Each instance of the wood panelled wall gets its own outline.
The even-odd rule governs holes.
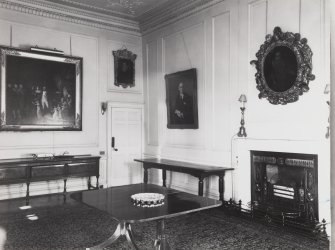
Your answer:
[[[237,169],[232,176],[226,176],[226,188],[225,199],[232,197],[237,199],[242,198],[246,204],[250,199],[250,150],[262,150],[319,154],[319,178],[322,178],[320,192],[326,192],[320,199],[325,206],[324,212],[329,210],[329,180],[324,180],[330,172],[329,141],[325,137],[329,111],[326,102],[328,97],[323,93],[325,86],[329,81],[329,50],[328,46],[329,42],[327,4],[327,0],[249,0],[231,1],[227,0],[209,9],[187,19],[148,34],[143,39],[144,79],[144,88],[146,107],[146,155],[182,160],[209,163],[225,166],[232,166]],[[315,80],[310,82],[310,91],[301,96],[298,102],[279,106],[272,105],[265,99],[259,100],[254,75],[256,71],[249,61],[256,59],[255,54],[265,40],[266,33],[271,35],[275,26],[280,26],[284,32],[298,32],[308,39],[308,43],[313,52],[313,72],[316,76]],[[199,130],[175,130],[167,129],[166,103],[164,75],[191,68],[197,68],[198,88]],[[240,139],[235,136],[239,129],[240,114],[238,98],[242,93],[247,95],[246,124],[248,137]],[[196,193],[196,180],[192,177],[180,174],[171,174],[170,185]],[[213,178],[207,185],[207,193],[217,198],[217,179]],[[152,176],[152,181],[160,182],[160,178],[157,173]]]
[[[35,46],[61,50],[67,55],[83,57],[83,130],[79,132],[64,131],[46,132],[0,132],[0,158],[6,158],[23,157],[33,153],[51,153],[60,154],[66,150],[71,154],[89,154],[98,155],[102,152],[107,152],[107,126],[108,112],[102,115],[100,109],[101,102],[107,101],[143,103],[142,50],[141,37],[132,35],[87,27],[83,25],[72,24],[43,17],[25,14],[0,8],[0,45],[28,48]],[[137,55],[136,66],[136,86],[129,91],[114,86],[114,64],[112,51],[120,49],[124,46]],[[31,187],[32,195],[49,193],[62,191],[62,181],[51,181],[42,183],[33,183]],[[0,199],[11,198],[25,195],[25,185],[11,185],[0,188]],[[100,167],[101,179],[100,183],[106,186],[107,159],[106,154],[102,154]],[[69,190],[86,189],[86,179],[81,180],[73,180],[69,182]]]

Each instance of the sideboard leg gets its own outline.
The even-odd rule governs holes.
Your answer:
[[[26,205],[29,205],[29,190],[30,182],[27,182],[26,184],[27,188],[26,193]]]
[[[203,185],[204,183],[203,182],[204,178],[203,177],[199,177],[198,193],[199,196],[203,196]]]
[[[66,196],[67,190],[67,179],[64,179],[64,186],[63,195]]]

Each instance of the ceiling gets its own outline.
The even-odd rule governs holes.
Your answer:
[[[6,2],[0,6],[0,8],[4,8],[24,13],[28,13],[53,19],[60,20],[71,23],[75,23],[96,28],[128,33],[136,35],[143,35],[188,17],[225,0],[0,0],[0,2]]]
[[[125,16],[129,17],[129,18],[137,20],[140,16],[153,9],[158,8],[165,4],[167,2],[171,0],[45,0],[48,2],[59,4],[63,6],[77,8],[83,10],[96,12],[101,14]],[[172,0],[174,3],[179,0]]]

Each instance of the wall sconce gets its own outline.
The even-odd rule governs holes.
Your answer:
[[[241,108],[240,106],[241,112],[241,119],[240,123],[241,125],[239,129],[239,131],[237,135],[239,137],[246,137],[247,135],[246,130],[244,126],[245,124],[244,118],[244,114],[246,107],[245,109],[245,104],[247,101],[246,95],[242,94],[241,95],[238,100],[241,104]]]
[[[101,102],[101,113],[103,116],[105,112],[106,112],[108,104],[106,103],[108,102]]]
[[[326,138],[328,139],[330,136],[330,115],[328,118],[328,122],[327,131],[325,135]],[[324,94],[326,95],[330,94],[330,84],[326,84],[325,91],[324,89]],[[329,109],[329,114],[330,112],[330,101],[327,101],[327,102]]]

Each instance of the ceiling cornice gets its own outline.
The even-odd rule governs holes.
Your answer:
[[[97,13],[69,7],[43,1],[33,0],[0,0],[0,8],[8,9],[14,11],[49,18],[63,21],[87,26],[97,28],[104,29],[137,35],[140,35],[140,31],[138,22],[131,20],[114,16]]]
[[[70,0],[58,0],[59,3],[63,2],[65,6],[70,6],[84,10],[87,10],[96,13],[106,14],[107,15],[121,18],[129,20],[135,20],[135,18],[133,15],[119,12],[110,10],[110,9],[105,8],[101,8],[96,6],[86,4]],[[54,0],[47,0],[50,2],[56,1]]]
[[[138,18],[140,25],[141,33],[146,34],[158,29],[162,28],[172,23],[174,23],[190,16],[198,13],[214,5],[224,1],[225,0],[184,0],[182,1],[169,1],[165,4],[159,8],[151,10],[145,13]]]
[[[135,20],[127,15],[108,10],[102,11],[99,7],[97,11],[93,6],[81,6],[82,4],[65,5],[43,0],[0,0],[0,8],[1,8],[37,16],[54,19],[96,28],[136,35],[144,35],[178,21],[200,12],[224,0],[195,0],[169,1],[142,14]],[[73,3],[71,0],[63,0],[64,2]]]

